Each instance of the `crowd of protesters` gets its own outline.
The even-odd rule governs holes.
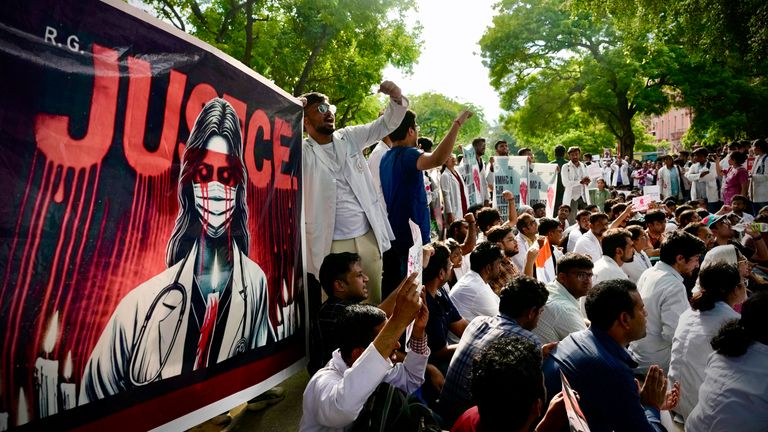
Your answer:
[[[335,106],[321,93],[304,94],[303,182],[311,325],[309,370],[311,377],[304,394],[301,431],[362,430],[551,431],[569,430],[564,378],[577,395],[579,411],[592,431],[727,431],[766,431],[768,427],[768,292],[768,206],[767,141],[733,142],[725,158],[701,148],[644,162],[618,158],[594,158],[575,147],[554,149],[558,170],[555,212],[546,215],[546,206],[517,205],[510,190],[494,198],[493,165],[483,137],[472,140],[482,180],[477,203],[469,202],[468,167],[454,155],[460,128],[473,113],[460,112],[438,144],[419,137],[418,117],[396,84],[384,81],[379,90],[391,99],[380,117],[370,124],[335,129]],[[630,203],[650,185],[658,185],[662,199],[640,212]],[[509,156],[509,144],[501,140],[494,144],[492,157]],[[601,177],[588,177],[586,166],[599,163]],[[506,218],[488,203],[507,202]],[[533,152],[525,147],[517,153],[533,162]]]

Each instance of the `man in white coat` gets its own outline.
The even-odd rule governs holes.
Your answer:
[[[323,260],[329,253],[352,252],[361,255],[364,272],[370,276],[369,299],[375,305],[381,301],[380,275],[382,271],[382,253],[390,248],[390,241],[395,238],[387,218],[384,204],[380,203],[369,168],[362,153],[362,149],[385,137],[399,126],[408,108],[408,102],[397,85],[389,81],[383,81],[378,90],[391,98],[381,117],[368,124],[335,130],[335,106],[330,105],[327,95],[319,93],[309,93],[302,96],[305,101],[304,114],[304,127],[308,135],[302,144],[303,195],[307,218],[306,225],[307,271],[316,279],[318,270]],[[319,294],[319,283],[316,292],[310,292],[311,300]]]
[[[705,199],[707,202],[707,210],[711,213],[717,212],[719,205],[719,195],[717,185],[717,173],[716,164],[720,162],[717,159],[713,162],[707,160],[708,152],[705,148],[700,148],[693,152],[694,161],[685,176],[692,182],[691,191],[691,196],[692,200]]]
[[[753,147],[756,158],[751,174],[751,180],[749,192],[750,198],[753,202],[753,207],[755,215],[763,207],[768,205],[768,172],[766,169],[768,165],[768,142],[764,139],[758,139],[753,142]]]
[[[580,151],[579,147],[570,147],[567,153],[570,161],[561,167],[561,181],[564,188],[563,200],[562,204],[569,204],[571,209],[568,220],[571,225],[575,222],[575,216],[578,211],[586,207],[588,199],[587,194],[587,187],[591,181],[587,173],[586,166],[580,162]]]
[[[673,198],[677,200],[682,199],[683,186],[681,180],[679,169],[675,165],[671,156],[667,155],[663,157],[664,166],[658,171],[658,183],[660,187],[661,199]]]
[[[619,157],[617,157],[616,162],[611,165],[611,167],[613,174],[611,181],[611,186],[619,188],[631,185],[630,184],[630,180],[628,168],[628,164]]]
[[[618,279],[629,279],[627,275],[621,267],[624,263],[633,261],[634,255],[634,245],[631,234],[628,230],[621,228],[608,230],[602,240],[602,249],[603,255],[595,264],[593,270],[593,285],[607,280]]]

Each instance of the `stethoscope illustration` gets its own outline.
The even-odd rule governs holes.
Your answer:
[[[176,341],[186,312],[188,295],[184,286],[179,281],[181,275],[192,252],[191,249],[177,271],[172,283],[163,288],[155,297],[146,313],[145,317],[130,355],[129,366],[129,375],[130,383],[134,386],[143,386],[158,380],[172,352],[172,348]],[[168,349],[163,355],[157,368],[157,372],[149,378],[142,378],[142,364],[137,364],[140,360],[137,354],[148,347],[144,347],[146,331],[157,307],[163,299],[174,293],[180,295],[180,308]],[[246,348],[245,328],[247,308],[243,306],[243,314],[240,326],[240,338],[234,346],[233,355],[244,352]],[[241,295],[245,305],[247,298],[247,292],[244,278],[244,274],[242,253],[239,253],[241,280]]]

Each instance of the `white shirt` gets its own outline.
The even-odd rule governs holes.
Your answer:
[[[335,221],[344,221],[344,223],[336,223],[334,227],[333,240],[343,240],[355,238],[364,235],[370,228],[366,215],[360,203],[343,173],[339,164],[335,147],[338,145],[334,142],[319,146],[330,160],[338,164],[331,168],[331,173],[336,190],[336,210]]]
[[[617,279],[627,280],[630,278],[626,274],[613,258],[603,255],[600,259],[595,262],[593,270],[593,286],[603,281]]]
[[[384,155],[390,148],[383,141],[379,141],[369,156],[367,163],[369,167],[374,185],[379,197],[379,202],[383,204],[385,212],[386,210],[386,206],[381,186],[380,175],[380,166],[381,160]]]
[[[586,254],[594,261],[598,260],[602,255],[602,249],[600,241],[591,230],[582,235],[577,241],[573,251],[576,253]]]
[[[577,223],[570,227],[569,228],[567,245],[566,252],[574,252],[576,244],[581,237],[582,237],[584,233],[582,233],[580,228]]]
[[[704,380],[708,357],[713,353],[710,343],[711,339],[716,335],[723,324],[728,321],[739,318],[740,314],[723,301],[716,303],[714,309],[707,311],[696,311],[690,308],[681,315],[673,340],[669,377],[672,382],[679,382],[681,387],[679,403],[674,411],[681,415],[684,419],[688,417],[698,401],[698,395],[699,389]]]
[[[386,382],[408,393],[415,391],[423,382],[429,354],[423,355],[409,351],[403,362],[393,366],[390,360],[382,357],[372,342],[352,366],[348,367],[337,348],[328,364],[311,378],[303,394],[303,413],[299,427],[299,431],[343,431],[354,422],[367,400],[381,382]]]
[[[586,167],[584,164],[580,163],[577,167],[573,162],[570,161],[561,167],[561,183],[565,189],[563,195],[563,204],[570,204],[572,200],[577,200],[581,197],[585,203],[589,201],[586,192],[586,186],[580,183],[583,178],[588,177]]]
[[[533,243],[532,241],[528,239],[525,235],[520,232],[517,233],[516,238],[518,245],[518,253],[511,258],[513,262],[521,272],[524,272],[525,267],[527,259],[528,250]]]
[[[545,305],[540,315],[537,327],[531,331],[538,336],[543,344],[560,341],[572,333],[586,329],[586,325],[580,310],[579,302],[559,281],[555,280],[545,286],[549,292],[549,296]]]
[[[651,365],[655,364],[668,371],[670,361],[672,341],[680,316],[688,307],[688,300],[682,275],[666,263],[659,261],[653,267],[642,274],[637,284],[637,288],[643,300],[647,314],[646,325],[646,336],[642,339],[630,343],[630,350],[635,357],[639,365],[637,372],[645,373]]]
[[[634,250],[634,257],[632,262],[626,262],[622,264],[621,268],[631,281],[636,284],[644,271],[652,267],[650,259],[644,251],[638,252]]]
[[[494,292],[488,283],[485,282],[479,274],[471,270],[456,283],[449,293],[450,300],[452,301],[462,317],[469,321],[478,316],[495,316],[499,311],[499,305],[500,299]]]
[[[746,354],[733,358],[715,354],[710,355],[704,381],[699,391],[699,401],[686,422],[686,430],[698,432],[703,431],[713,431],[764,432],[768,429],[768,366],[768,346],[759,342],[755,342],[748,347]]]
[[[692,200],[705,199],[710,202],[715,202],[719,200],[719,195],[717,187],[717,179],[718,177],[714,163],[708,162],[704,164],[696,163],[691,166],[685,176],[687,178],[692,182],[691,189],[691,196]],[[705,192],[704,196],[699,196],[700,194],[697,185],[702,182],[704,185]],[[707,174],[701,176],[700,172],[702,172],[707,170]]]

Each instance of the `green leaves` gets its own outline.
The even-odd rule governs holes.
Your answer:
[[[472,139],[484,135],[488,131],[489,127],[480,108],[471,104],[463,104],[441,94],[428,92],[418,95],[409,98],[412,110],[417,113],[417,123],[421,126],[420,135],[432,139],[436,144],[444,137],[457,117],[464,109],[468,109],[474,113],[464,124],[460,130],[457,142],[463,145],[470,143]]]

